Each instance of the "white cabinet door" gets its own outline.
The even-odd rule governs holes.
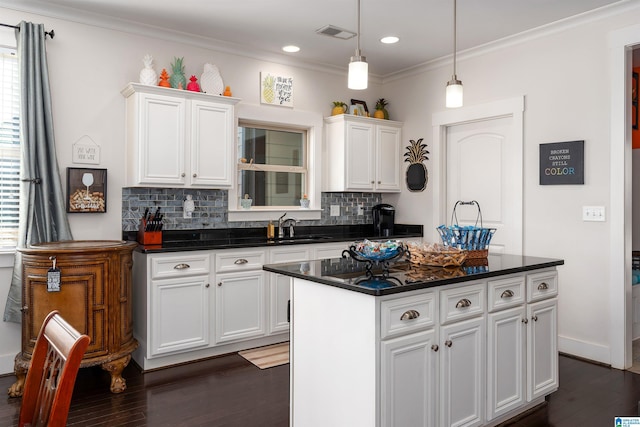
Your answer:
[[[213,187],[218,188],[232,186],[234,164],[233,157],[234,123],[233,106],[196,100],[191,100],[190,128],[190,161],[191,169],[190,181],[193,186]]]
[[[438,350],[434,329],[425,331],[381,342],[381,427],[416,427],[437,426],[436,419],[436,387]]]
[[[285,332],[289,330],[289,305],[290,289],[292,278],[280,274],[268,273],[269,279],[269,334]],[[297,245],[292,247],[273,249],[270,252],[270,263],[297,262],[309,260],[309,249],[306,245],[302,246]]]
[[[487,346],[487,420],[491,420],[521,406],[525,403],[525,367],[526,313],[524,305],[489,314],[488,319]]]
[[[557,299],[553,298],[528,305],[527,310],[528,323],[527,338],[527,399],[530,401],[538,397],[544,396],[558,389],[558,360],[557,337]]]
[[[475,318],[474,319],[457,322],[446,326],[442,326],[440,330],[440,377],[439,381],[440,415],[440,426],[444,427],[479,426],[483,424],[485,381],[485,318]]]
[[[151,281],[150,310],[150,338],[148,358],[160,355],[205,347],[209,345],[210,305],[210,290],[209,275]]]
[[[185,184],[185,113],[186,103],[184,99],[154,94],[141,93],[136,95],[129,101],[136,104],[130,105],[138,114],[129,117],[130,125],[137,129],[129,130],[136,134],[130,136],[138,141],[137,147],[131,147],[130,152],[134,156],[133,163],[130,167],[132,171],[129,184],[133,185],[148,184],[168,184],[181,186]]]
[[[403,162],[401,159],[401,128],[395,127],[376,125],[376,177],[375,188],[379,191],[401,191],[400,180],[400,169]]]
[[[348,190],[354,190],[371,191],[374,187],[374,158],[375,152],[374,139],[375,137],[373,125],[369,124],[353,123],[347,123],[347,137],[346,148],[347,152],[346,175],[346,186]]]
[[[215,314],[216,344],[261,336],[265,334],[265,275],[263,271],[248,271],[244,272],[217,274],[216,279],[217,283],[215,287],[216,310]]]

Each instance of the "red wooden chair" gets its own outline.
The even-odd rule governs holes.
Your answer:
[[[81,361],[90,341],[90,337],[79,333],[60,316],[57,311],[52,311],[45,319],[38,336],[26,378],[19,419],[19,427],[37,427],[41,426],[54,427],[65,427],[74,385]]]

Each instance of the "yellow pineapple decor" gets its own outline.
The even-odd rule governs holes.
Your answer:
[[[331,114],[332,116],[337,115],[343,114],[345,113],[347,108],[347,104],[341,101],[333,101],[333,106]]]
[[[267,74],[262,81],[262,94],[263,100],[267,103],[272,104],[275,99],[275,79],[272,75]]]

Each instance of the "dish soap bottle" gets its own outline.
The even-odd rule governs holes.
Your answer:
[[[275,236],[275,227],[272,221],[269,221],[269,223],[267,227],[267,238],[269,239],[273,239]]]

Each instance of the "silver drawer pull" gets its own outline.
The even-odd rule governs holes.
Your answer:
[[[465,298],[463,299],[462,299],[457,302],[455,307],[458,308],[463,308],[470,307],[472,304],[470,300]]]
[[[506,290],[501,294],[501,298],[503,299],[510,298],[514,296],[514,292],[510,290]]]
[[[522,319],[522,323],[526,324],[528,323],[528,319],[526,317]]]
[[[444,345],[450,348],[452,345],[452,341],[450,340],[446,340],[444,344],[446,344]]]
[[[439,346],[436,344],[435,344],[431,346],[432,351],[437,352],[439,350]]]
[[[234,264],[239,265],[247,264],[248,262],[248,260],[244,259],[240,258],[242,259],[238,259],[234,261]]]
[[[534,315],[530,318],[535,322],[539,321],[538,320],[537,316],[535,315]]]
[[[549,288],[547,283],[545,282],[543,282],[539,284],[537,289],[540,290],[547,290]]]
[[[174,269],[179,270],[187,269],[190,268],[190,265],[185,263],[181,263],[174,266]]]
[[[418,318],[420,315],[420,313],[418,311],[414,310],[408,310],[401,315],[400,320],[402,321],[414,319]]]

